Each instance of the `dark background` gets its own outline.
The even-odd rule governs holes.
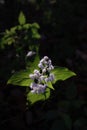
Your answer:
[[[34,130],[45,129],[50,129],[49,120],[48,122],[43,121],[39,121],[39,117],[43,115],[47,111],[56,109],[59,112],[63,112],[69,115],[72,121],[72,129],[77,130],[83,129],[86,130],[87,126],[85,122],[87,121],[87,103],[86,105],[87,95],[87,40],[87,5],[85,0],[64,0],[66,1],[60,0],[0,0],[0,38],[2,38],[2,34],[5,30],[17,25],[18,23],[18,18],[20,11],[23,11],[27,19],[27,23],[31,23],[36,22],[40,25],[39,33],[41,34],[40,45],[40,51],[39,49],[40,56],[48,55],[52,60],[54,64],[59,66],[66,67],[75,72],[77,76],[61,83],[60,81],[56,86],[59,85],[58,92],[55,92],[55,98],[52,98],[51,102],[47,102],[43,109],[38,107],[42,104],[37,104],[28,110],[26,112],[26,104],[24,92],[25,91],[23,88],[11,86],[7,86],[6,83],[11,75],[10,70],[11,72],[11,67],[12,59],[8,59],[9,56],[8,49],[11,53],[11,49],[9,50],[8,47],[4,50],[0,49],[0,103],[0,125],[1,129],[13,129],[17,128],[26,130],[30,128],[31,130],[36,129]],[[59,102],[66,101],[70,102],[74,102],[74,106],[72,105],[73,103],[69,104],[67,108],[66,103],[62,105],[58,105]],[[75,85],[76,92],[76,96],[73,89]],[[70,92],[70,89],[72,94],[67,96]],[[80,104],[77,108],[75,104]],[[69,129],[64,127],[64,129],[64,130]],[[82,104],[81,101],[86,102]],[[56,129],[59,128],[57,125]],[[39,112],[36,110],[38,108]],[[49,124],[46,126],[47,123]],[[68,87],[71,86],[71,88]],[[77,102],[80,101],[80,103]],[[27,112],[27,117],[26,115]],[[40,127],[39,125],[40,122]]]

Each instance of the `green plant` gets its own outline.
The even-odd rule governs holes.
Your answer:
[[[9,77],[11,74],[12,73],[20,69],[20,68],[24,68],[28,67],[31,62],[29,61],[33,61],[35,54],[38,53],[39,45],[39,40],[41,36],[40,35],[38,31],[40,27],[38,23],[27,23],[27,20],[23,12],[20,12],[18,19],[19,24],[15,26],[10,28],[11,29],[6,29],[5,32],[2,33],[2,36],[0,40],[0,54],[1,52],[0,59],[1,57],[0,72],[1,72],[0,75],[1,78],[7,81]],[[32,57],[32,59],[28,59],[30,58],[31,55]],[[8,66],[4,67],[2,66],[6,65]],[[7,75],[4,74],[7,73]],[[5,58],[4,56],[5,54]]]
[[[38,32],[38,29],[41,27],[37,24],[39,23],[35,23],[29,24],[31,23],[26,23],[26,18],[23,12],[20,12],[18,19],[19,25],[12,27],[8,30],[8,29],[2,34],[4,34],[3,37],[2,36],[0,43],[1,41],[0,47],[3,48],[4,48],[9,45],[9,46],[13,46],[15,49],[17,54],[21,55],[24,51],[24,50],[28,51],[31,50],[35,50],[35,51],[37,50],[37,46],[38,46],[37,40],[40,39],[41,36],[40,35]]]
[[[55,67],[52,65],[52,61],[46,56],[42,59],[41,59],[39,63],[39,56],[36,56],[36,58],[34,62],[32,63],[30,67],[25,70],[15,73],[8,81],[8,84],[18,85],[20,86],[24,86],[26,87],[27,95],[27,101],[28,101],[32,104],[33,104],[38,101],[43,100],[45,100],[49,98],[50,96],[51,89],[55,90],[54,85],[58,80],[62,80],[62,81],[67,79],[71,77],[76,75],[75,73],[71,71],[66,68],[59,67]],[[32,73],[33,71],[33,75]]]

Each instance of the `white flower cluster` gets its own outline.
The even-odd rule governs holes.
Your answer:
[[[38,66],[42,71],[42,73],[45,73],[46,71],[50,72],[53,68],[54,70],[54,68],[50,59],[46,56],[40,61],[40,64],[39,62]]]
[[[52,64],[51,60],[46,56],[44,56],[44,58],[40,60],[39,65],[38,63],[38,68],[39,66],[40,70],[37,70],[35,69],[33,74],[30,74],[29,76],[33,81],[33,83],[31,83],[30,88],[32,89],[31,92],[34,93],[38,93],[36,94],[43,93],[44,93],[47,86],[46,82],[47,83],[48,82],[52,82],[54,79],[54,74],[50,73],[52,69],[53,71],[54,67]]]

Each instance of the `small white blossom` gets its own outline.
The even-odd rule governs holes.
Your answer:
[[[50,72],[51,70],[50,66],[48,69],[47,67],[47,71]]]
[[[49,72],[55,68],[53,67],[55,66],[51,65],[47,68],[48,73]]]
[[[48,62],[46,61],[44,61],[44,65],[47,66],[48,64]]]
[[[54,74],[50,74],[50,76],[46,78],[45,77],[45,82],[51,82],[55,79]]]
[[[34,79],[38,79],[39,77],[39,75],[35,73],[34,74]]]
[[[29,76],[33,81],[35,78],[34,74],[30,74]]]
[[[52,65],[50,67],[52,71],[54,68],[54,66]]]
[[[43,85],[41,84],[37,84],[37,87],[34,87],[33,90],[31,90],[32,93],[41,94],[39,93],[44,93],[45,91],[46,85],[45,84]]]
[[[39,78],[39,82],[43,82],[45,80],[45,76],[41,75]]]
[[[43,59],[45,60],[47,60],[50,59],[46,56],[45,55]]]
[[[46,83],[50,81],[49,77],[44,79],[46,80],[45,81]]]
[[[29,51],[26,56],[29,57],[34,56],[32,55],[37,54],[35,52],[31,51]]]
[[[35,74],[39,75],[37,76],[39,77],[41,75],[38,69],[37,71],[35,68],[34,73]]]
[[[53,81],[55,79],[54,74],[50,74],[49,79],[51,81]]]
[[[35,69],[34,72],[35,73],[39,73],[39,70]]]
[[[40,69],[44,69],[44,67],[42,63],[39,63],[38,66]]]
[[[48,64],[51,65],[52,63],[51,59],[50,61],[49,59]]]
[[[32,92],[30,93],[36,93],[36,90],[34,89],[30,91]]]
[[[42,73],[46,73],[46,69],[45,67],[42,71]]]
[[[34,74],[30,74],[29,76],[32,80],[36,79],[39,79],[40,75],[41,75],[39,71],[40,70],[34,70]]]
[[[43,64],[45,60],[43,58],[42,60],[41,58],[40,63]]]
[[[37,85],[37,84],[33,82],[33,83],[30,84],[30,88],[32,89],[38,86]]]

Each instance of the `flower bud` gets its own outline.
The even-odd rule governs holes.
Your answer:
[[[44,69],[44,67],[41,62],[40,64],[39,62],[38,66],[39,68]]]
[[[30,74],[29,76],[33,81],[35,77],[34,78],[34,74]]]
[[[42,73],[46,73],[46,69],[44,68],[42,71]]]
[[[55,79],[54,74],[50,74],[49,79],[51,81],[53,81]]]
[[[50,59],[46,56],[45,55],[43,59],[45,60],[47,60]]]
[[[45,81],[46,83],[50,81],[49,78],[45,78]]]

